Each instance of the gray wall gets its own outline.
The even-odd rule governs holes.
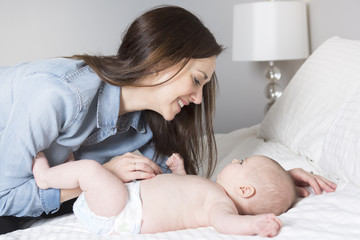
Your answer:
[[[85,53],[104,54],[114,54],[119,46],[122,32],[133,19],[144,11],[154,6],[162,4],[170,4],[182,6],[198,15],[213,33],[219,42],[228,48],[218,59],[216,71],[219,79],[220,89],[217,100],[217,110],[215,118],[215,132],[220,133],[226,133],[242,127],[247,127],[261,122],[264,115],[263,111],[267,101],[264,95],[264,89],[266,82],[263,74],[266,64],[258,62],[232,62],[231,57],[232,33],[232,16],[233,6],[238,3],[250,2],[254,0],[134,0],[0,0],[0,65],[9,65],[25,61],[51,57]],[[308,0],[311,48],[315,49],[321,42],[334,35],[356,39],[360,39],[360,29],[358,25],[360,18],[359,12],[360,0]],[[285,61],[276,63],[283,75],[280,83],[284,88],[293,75],[303,62],[303,60]]]

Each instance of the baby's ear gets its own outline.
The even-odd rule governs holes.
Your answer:
[[[255,187],[249,184],[245,184],[247,185],[243,185],[239,187],[238,186],[237,193],[238,193],[240,197],[245,198],[249,198],[255,195],[256,189],[255,191]]]

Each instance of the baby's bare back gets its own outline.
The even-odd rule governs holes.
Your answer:
[[[161,174],[151,179],[142,181],[141,184],[141,195],[143,206],[143,219],[141,233],[152,233],[175,230],[210,226],[208,215],[213,206],[220,204],[229,204],[236,210],[234,203],[228,198],[224,190],[218,185],[207,179],[197,176],[189,175]]]

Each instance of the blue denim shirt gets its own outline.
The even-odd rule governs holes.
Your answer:
[[[58,58],[25,63],[9,67],[0,67],[0,212],[0,216],[39,216],[44,212],[48,213],[57,211],[60,206],[60,189],[54,189],[41,190],[37,187],[32,174],[32,159],[39,151],[43,151],[47,157],[51,166],[62,164],[73,151],[76,159],[93,159],[102,164],[108,161],[114,156],[138,150],[145,156],[154,159],[154,148],[151,142],[152,133],[144,118],[144,114],[140,112],[129,113],[118,118],[120,102],[120,87],[113,86],[102,82],[89,66],[80,60]],[[165,158],[163,156],[158,163],[166,173]]]

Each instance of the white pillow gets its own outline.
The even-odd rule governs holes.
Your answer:
[[[360,86],[360,41],[343,39],[338,37],[333,37],[322,44],[305,62],[291,80],[280,99],[273,105],[266,115],[257,132],[258,137],[279,141],[298,154],[306,157],[317,164],[320,158],[324,139],[336,114],[348,97],[356,88]]]
[[[329,130],[326,135],[323,145],[321,158],[319,164],[322,170],[323,170],[335,177],[355,184],[360,186],[360,88],[358,88],[354,94],[350,96],[350,98],[340,109],[337,113],[335,118],[331,125]]]

